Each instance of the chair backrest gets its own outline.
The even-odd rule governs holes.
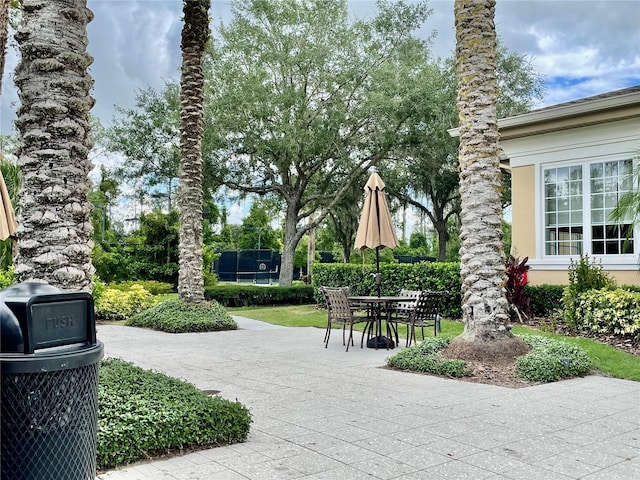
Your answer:
[[[421,292],[415,304],[415,308],[413,314],[413,318],[414,322],[434,322],[439,318],[441,302],[444,294],[444,292],[427,291],[426,290]]]
[[[404,301],[398,302],[394,304],[394,308],[398,311],[408,311],[413,310],[416,306],[416,302],[421,293],[419,290],[415,290],[401,289],[399,295],[399,296],[404,297],[416,298],[416,301]]]
[[[323,286],[319,288],[323,293],[326,300],[329,318],[331,320],[348,320],[352,318],[352,313],[350,308],[348,294],[350,289],[343,287],[329,287]]]

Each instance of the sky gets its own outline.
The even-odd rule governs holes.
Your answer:
[[[496,0],[496,28],[502,43],[507,49],[527,56],[536,70],[546,78],[546,93],[538,108],[640,84],[640,0]],[[115,105],[127,108],[134,106],[136,92],[151,87],[161,90],[166,80],[179,80],[182,0],[88,0],[88,6],[96,16],[88,26],[89,52],[95,59],[89,70],[95,82],[93,93],[96,103],[92,111],[106,126],[112,121]],[[431,48],[434,57],[446,58],[453,56],[455,45],[453,0],[430,0],[432,14],[418,34],[425,37],[434,31],[436,35]],[[13,41],[7,55],[0,104],[0,132],[7,134],[12,132],[19,99],[11,78],[18,56]],[[211,15],[214,23],[230,20],[230,1],[212,0]],[[375,9],[374,2],[367,0],[350,0],[349,9],[354,16],[370,15]]]

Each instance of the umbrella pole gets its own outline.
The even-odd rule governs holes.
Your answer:
[[[376,288],[378,297],[382,296],[381,295],[381,282],[380,265],[379,252],[379,248],[376,248],[376,278],[375,276]]]

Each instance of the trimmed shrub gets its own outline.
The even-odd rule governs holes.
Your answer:
[[[462,360],[443,358],[439,352],[443,349],[450,343],[450,339],[441,337],[431,337],[415,345],[404,349],[387,359],[387,365],[394,368],[416,372],[433,374],[456,378],[464,376],[466,372],[466,363]]]
[[[12,265],[5,270],[0,271],[0,290],[8,287],[15,283],[15,279],[13,274],[14,266]]]
[[[582,376],[588,373],[591,368],[592,363],[586,352],[578,346],[565,342],[541,336],[529,335],[517,335],[533,349],[531,352],[516,359],[516,371],[518,376],[529,381],[549,383],[571,377]]]
[[[247,285],[237,284],[216,284],[216,285],[205,288],[205,295],[207,299],[214,300],[226,307],[273,305],[300,304],[309,304],[314,302],[313,295],[313,287],[308,285],[301,284],[288,287]]]
[[[141,285],[146,290],[153,295],[174,293],[174,288],[172,284],[153,280],[140,280],[138,281],[131,281],[109,284],[108,287],[114,289],[122,291],[127,291],[134,285]]]
[[[461,318],[461,289],[460,270],[459,263],[421,262],[414,264],[381,264],[380,269],[383,295],[397,295],[401,289],[416,290],[429,290],[445,292],[442,307],[442,315],[449,318]],[[312,284],[314,288],[314,297],[317,304],[324,306],[325,301],[318,287],[323,286],[348,286],[352,295],[376,295],[375,274],[375,265],[337,264],[331,264],[315,263],[313,267]]]
[[[603,269],[601,264],[595,261],[590,261],[587,255],[581,255],[578,261],[571,260],[568,273],[569,279],[569,285],[565,288],[563,296],[564,310],[564,320],[566,325],[576,330],[582,330],[582,318],[576,315],[576,309],[578,305],[579,295],[584,292],[590,290],[597,290],[615,287],[615,283]]]
[[[527,285],[525,288],[525,293],[529,296],[531,311],[534,316],[547,317],[551,317],[555,311],[562,308],[563,295],[565,286],[561,285],[556,285],[545,284],[536,286]]]
[[[192,385],[156,372],[146,371],[130,363],[115,359],[101,361],[100,369],[97,448],[97,465],[99,469],[111,468],[175,450],[198,446],[216,446],[241,442],[247,439],[252,419],[248,409],[239,403],[205,395]]]
[[[203,304],[188,304],[178,299],[171,299],[162,302],[132,317],[127,321],[127,325],[152,329],[172,333],[199,332],[230,330],[237,330],[237,324],[222,306],[216,302],[210,302]]]
[[[631,292],[625,289],[620,288],[615,290],[590,290],[579,295],[575,316],[581,318],[583,328],[588,331],[602,333],[613,333],[621,335],[628,335],[640,339],[640,293]]]
[[[123,291],[107,287],[106,289],[98,288],[99,294],[94,297],[96,316],[109,321],[117,321],[126,320],[135,315],[151,307],[156,301],[147,290],[138,284],[132,284],[128,290]]]

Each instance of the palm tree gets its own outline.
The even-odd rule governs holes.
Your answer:
[[[500,354],[515,356],[528,348],[510,333],[508,305],[504,290],[505,268],[501,226],[502,214],[500,188],[498,131],[496,109],[497,92],[496,69],[496,35],[494,22],[495,0],[455,0],[454,8],[456,31],[456,67],[458,79],[457,107],[459,116],[460,143],[459,150],[461,209],[460,247],[464,333],[453,341],[449,352],[460,358],[494,357]]]
[[[89,93],[94,82],[86,71],[93,59],[87,52],[87,25],[93,18],[92,12],[86,8],[86,0],[70,0],[47,2],[36,0],[23,0],[23,21],[16,36],[21,52],[21,61],[15,72],[15,82],[18,88],[21,105],[18,111],[16,124],[20,133],[21,146],[18,152],[18,166],[22,175],[22,188],[19,201],[19,244],[14,273],[18,281],[44,281],[63,289],[90,291],[93,268],[90,255],[92,249],[90,212],[91,208],[87,195],[90,189],[89,173],[91,169],[88,153],[92,146],[89,136],[89,111],[95,102]]]
[[[181,46],[183,58],[181,80],[181,100],[180,139],[181,156],[180,163],[180,186],[178,198],[178,205],[180,217],[180,233],[178,294],[181,300],[187,302],[204,302],[204,283],[202,270],[203,262],[203,240],[202,217],[203,201],[202,178],[203,173],[201,148],[203,135],[204,80],[203,65],[205,47],[210,35],[208,11],[210,7],[210,0],[184,0],[183,5],[184,22]]]
[[[4,70],[6,50],[7,40],[8,34],[9,16],[9,12],[10,0],[0,0],[0,92],[1,90],[2,82],[2,78]]]

